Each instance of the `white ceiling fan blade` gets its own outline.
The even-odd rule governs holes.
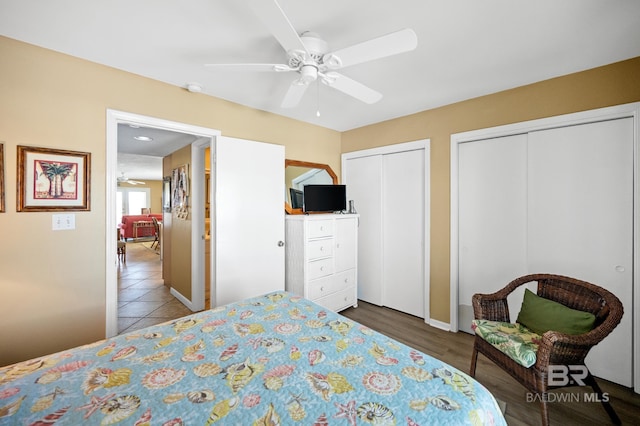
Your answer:
[[[382,94],[364,85],[341,74],[334,72],[330,72],[325,74],[321,74],[322,80],[323,83],[344,93],[368,104],[372,104],[378,101],[382,98]]]
[[[291,108],[297,106],[300,101],[305,93],[309,85],[304,83],[299,80],[295,80],[290,86],[281,104],[281,108]]]
[[[294,71],[296,70],[284,64],[264,64],[246,63],[244,64],[240,63],[238,64],[205,64],[205,68],[206,67],[213,70],[217,70],[235,72],[283,72]]]
[[[348,47],[330,53],[324,56],[324,61],[327,66],[332,69],[342,68],[365,62],[374,60],[413,50],[417,47],[417,37],[415,33],[412,29],[404,29]]]
[[[247,2],[255,13],[287,52],[296,50],[306,52],[306,49],[297,32],[276,0],[247,0]]]

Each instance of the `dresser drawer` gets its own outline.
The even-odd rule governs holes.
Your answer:
[[[308,276],[309,280],[311,280],[325,276],[333,274],[333,258],[326,258],[308,262]]]
[[[307,246],[308,250],[308,259],[315,259],[324,257],[328,257],[333,255],[333,247],[334,243],[332,238],[310,241],[309,241]]]
[[[312,239],[317,238],[331,236],[333,235],[333,227],[334,221],[329,219],[330,220],[312,220],[308,222],[308,238]]]
[[[335,276],[332,275],[314,280],[309,282],[308,287],[308,293],[307,297],[312,300],[315,300],[326,296],[336,291],[336,285]]]
[[[345,288],[350,287],[356,286],[356,278],[355,280],[356,271],[355,269],[351,269],[334,275],[335,286],[335,290],[340,290]]]
[[[349,271],[317,279],[308,283],[308,299],[315,300],[343,290],[347,288],[352,288],[356,286],[355,277],[355,269]]]
[[[348,307],[357,305],[356,291],[354,286],[341,291],[334,293],[322,298],[314,300],[314,302],[326,308],[336,312],[340,311]]]

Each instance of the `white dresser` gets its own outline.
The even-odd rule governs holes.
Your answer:
[[[359,216],[352,214],[315,214],[311,215],[287,215],[285,232],[286,238],[285,290],[307,298],[333,311],[337,312],[352,306],[357,307],[357,237]]]

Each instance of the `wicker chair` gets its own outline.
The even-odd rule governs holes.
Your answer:
[[[537,296],[558,302],[573,309],[592,313],[596,318],[594,329],[583,335],[570,335],[552,331],[545,332],[538,347],[535,364],[528,368],[517,363],[476,334],[470,369],[470,376],[475,376],[478,353],[481,353],[508,373],[530,391],[535,393],[541,404],[542,425],[549,425],[549,414],[547,405],[548,391],[565,386],[549,386],[547,374],[550,365],[584,365],[584,360],[591,348],[605,338],[619,323],[623,314],[623,305],[617,297],[601,287],[576,279],[558,275],[542,274],[532,274],[512,280],[504,289],[492,294],[475,294],[472,298],[475,319],[510,322],[507,296],[519,286],[532,282],[538,282]],[[621,424],[620,420],[588,369],[587,377],[583,380],[586,385],[590,385],[597,394],[612,421],[616,424]],[[567,386],[576,386],[570,382]]]

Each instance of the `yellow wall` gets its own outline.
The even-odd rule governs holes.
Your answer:
[[[171,254],[169,258],[163,261],[164,266],[168,259],[171,263],[170,269],[171,273],[170,277],[165,276],[165,284],[173,288],[188,300],[192,300],[191,291],[191,239],[192,222],[190,212],[187,217],[179,218],[175,209],[171,215],[171,227],[165,231],[166,240],[171,240],[170,246]],[[191,153],[191,146],[187,146],[170,155],[170,160],[172,165],[172,169],[185,165],[189,165],[189,179],[192,180]],[[190,205],[187,209],[191,212]]]
[[[450,135],[456,133],[575,112],[626,103],[640,101],[640,57],[626,61],[521,87],[423,112],[346,132],[342,136],[342,151],[347,152],[416,140],[429,138],[431,142],[431,214],[430,308],[431,318],[449,323],[450,236]]]
[[[277,143],[285,146],[287,158],[328,164],[340,175],[340,153],[425,138],[431,138],[431,312],[434,319],[449,322],[449,137],[453,133],[640,100],[640,58],[475,99],[343,133],[336,132],[210,97],[191,93],[170,85],[5,38],[0,36],[0,142],[5,143],[6,213],[0,213],[0,308],[0,366],[103,338],[105,329],[105,240],[113,234],[105,229],[106,109],[110,108],[219,130],[227,136]],[[17,213],[15,207],[16,145],[26,145],[92,152],[91,212],[76,212],[76,229],[72,231],[51,231],[51,213]]]
[[[310,161],[328,162],[338,172],[340,159],[340,133],[206,96],[191,93],[177,87],[6,38],[0,36],[0,140],[5,146],[6,213],[0,213],[0,331],[0,366],[96,340],[105,337],[106,215],[106,109],[113,109],[216,129],[227,136],[264,141],[284,145],[287,157]],[[91,212],[75,212],[76,229],[71,231],[51,231],[52,213],[42,212],[16,213],[16,149],[16,145],[24,145],[92,152],[91,187]]]

